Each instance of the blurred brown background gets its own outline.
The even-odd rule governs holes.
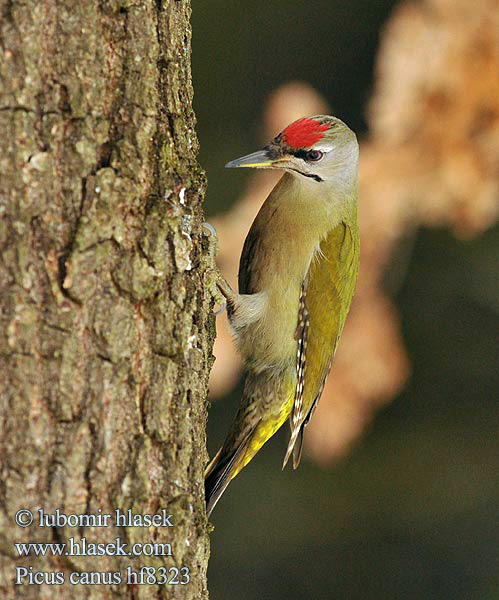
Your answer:
[[[234,282],[242,243],[252,220],[277,178],[273,173],[223,172],[224,162],[259,148],[296,117],[332,111],[357,131],[361,145],[360,183],[361,271],[358,289],[325,392],[306,434],[306,458],[297,472],[279,470],[288,429],[275,437],[233,483],[213,515],[212,555],[209,576],[214,599],[245,598],[499,598],[497,514],[498,424],[499,230],[496,224],[499,202],[499,2],[495,0],[431,0],[411,2],[359,0],[277,1],[248,3],[193,0],[195,104],[203,163],[209,179],[207,210],[219,233],[221,270]],[[209,449],[212,454],[223,439],[239,401],[241,369],[223,318],[219,319],[211,386],[214,403],[210,413]]]

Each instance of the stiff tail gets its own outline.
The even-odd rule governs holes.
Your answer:
[[[213,509],[232,479],[238,472],[243,458],[259,422],[255,426],[250,429],[236,449],[231,452],[224,453],[222,448],[219,450],[206,469],[205,474],[205,485],[206,507],[207,516],[209,517]]]
[[[249,373],[246,379],[242,402],[222,449],[218,452],[208,466],[205,472],[205,488],[208,517],[230,482],[280,427],[288,417],[291,411],[294,395],[295,379],[285,371],[281,374],[270,376],[265,372],[259,374]]]

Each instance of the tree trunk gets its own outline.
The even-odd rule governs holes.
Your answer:
[[[190,65],[190,8],[188,0],[24,0],[0,0],[0,302],[2,306],[0,332],[0,588],[2,598],[206,598],[207,539],[204,514],[203,467],[206,461],[205,436],[207,378],[211,362],[213,323],[204,280],[207,266],[200,230],[204,178],[197,164]],[[19,542],[66,543],[61,557],[53,547],[43,556],[20,556]],[[171,514],[161,526],[117,521],[117,510],[126,515],[129,508],[134,514]],[[92,556],[90,543],[116,543],[117,537],[133,555],[113,556],[113,546],[102,556]],[[15,515],[21,508],[33,512],[33,525],[16,526]],[[162,548],[132,547],[133,543],[170,543]],[[190,582],[184,585],[187,571],[176,572],[169,567],[188,567]],[[77,516],[85,514],[102,518],[92,523]],[[30,515],[18,516],[26,525]]]

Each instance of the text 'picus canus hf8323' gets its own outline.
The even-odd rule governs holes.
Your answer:
[[[247,372],[242,402],[224,444],[207,467],[205,483],[208,516],[230,482],[289,417],[291,432],[283,469],[292,453],[294,469],[299,465],[304,430],[321,395],[351,303],[357,279],[360,252],[357,213],[358,142],[355,135],[340,119],[321,115],[301,119],[291,124],[262,150],[230,162],[225,166],[284,170],[284,174],[265,201],[253,223],[245,241],[239,268],[239,293],[234,292],[220,274],[217,284],[226,301],[228,316],[236,344],[243,358]]]

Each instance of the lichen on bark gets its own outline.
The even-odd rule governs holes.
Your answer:
[[[0,589],[3,597],[90,598],[206,598],[207,541],[202,488],[205,451],[206,392],[213,337],[211,300],[204,284],[207,262],[201,230],[204,177],[198,165],[190,65],[190,7],[187,1],[54,0],[15,2],[0,0],[0,295],[1,310],[0,341]],[[125,572],[126,566],[189,566],[191,582],[184,586],[126,585],[126,579],[115,585],[15,585],[15,566],[32,566],[34,571],[63,571],[67,581],[70,571]],[[173,515],[174,528],[104,527],[18,528],[12,519],[19,508],[78,514],[132,509],[133,513],[153,513],[164,508]],[[125,542],[163,542],[172,544],[173,557],[53,556],[20,559],[13,542],[66,542],[70,537],[108,543],[118,536]]]

